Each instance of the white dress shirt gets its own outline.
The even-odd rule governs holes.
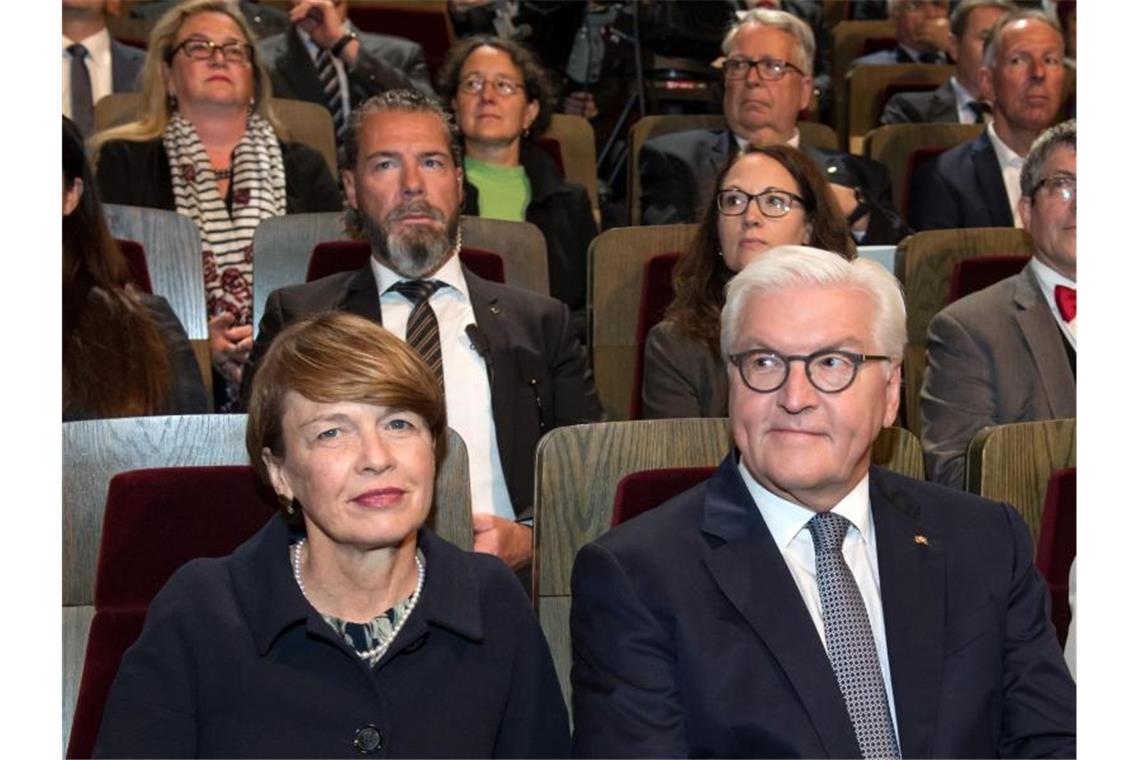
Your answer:
[[[955,98],[959,124],[976,124],[976,116],[974,110],[969,107],[969,103],[980,102],[979,98],[971,94],[960,84],[955,76],[951,76],[949,83]],[[987,110],[983,115],[984,123],[989,124],[992,120],[992,114]]]
[[[874,523],[871,517],[869,498],[869,475],[865,476],[831,511],[844,517],[851,523],[843,543],[842,552],[863,598],[876,648],[893,724],[897,737],[898,727],[893,696],[879,581]],[[739,471],[785,561],[825,649],[827,645],[816,572],[814,544],[807,525],[816,512],[775,495],[754,479],[742,461],[738,465]]]
[[[1018,210],[1018,203],[1021,196],[1020,175],[1025,159],[1019,155],[1005,144],[997,135],[992,122],[987,127],[987,133],[993,145],[1002,175],[1009,204],[1015,227],[1021,229],[1023,225]]]
[[[1076,289],[1076,282],[1060,274],[1042,262],[1038,257],[1034,256],[1031,260],[1029,266],[1036,279],[1049,306],[1052,315],[1073,348],[1076,349],[1076,329],[1077,315],[1070,322],[1066,322],[1061,315],[1055,297],[1055,287],[1060,285]]]
[[[447,284],[432,295],[429,302],[436,316],[439,327],[443,368],[447,419],[450,427],[460,434],[466,444],[469,458],[473,513],[489,513],[514,521],[515,517],[501,464],[491,403],[491,391],[485,362],[471,344],[464,328],[476,321],[467,286],[457,254],[452,255],[438,272],[430,278]],[[383,327],[404,341],[412,305],[402,294],[387,291],[394,284],[405,279],[371,257],[370,262],[380,295],[380,305]]]
[[[88,52],[85,60],[91,84],[92,104],[96,103],[103,97],[113,92],[111,49],[111,39],[109,31],[105,28],[99,32],[83,40],[74,41],[63,35],[62,40],[63,57],[62,74],[62,113],[71,118],[71,56],[66,49],[76,42],[84,45]]]
[[[352,109],[350,98],[350,87],[346,69],[344,63],[339,56],[333,56],[330,51],[330,56],[337,74],[344,111],[346,115],[350,114]],[[305,46],[313,62],[319,78],[319,68],[317,64],[317,58],[322,49],[314,42],[308,34],[298,28],[297,31]],[[344,29],[346,34],[350,29],[346,21]]]

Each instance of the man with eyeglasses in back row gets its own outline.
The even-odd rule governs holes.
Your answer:
[[[926,369],[921,394],[922,437],[928,479],[964,489],[965,452],[972,438],[983,426],[1076,416],[1076,122],[1071,119],[1044,132],[1034,143],[1021,170],[1018,212],[1036,250],[1022,272],[952,303],[935,316],[928,329]]]
[[[880,265],[866,258],[849,261],[816,247],[779,246],[754,260],[729,282],[721,322],[721,347],[729,382],[729,427],[735,445],[709,480],[615,528],[578,552],[572,575],[571,636],[575,757],[1076,757],[1075,690],[1047,612],[1048,589],[1036,568],[1028,528],[1012,507],[912,479],[871,465],[873,441],[898,411],[906,317],[900,286]]]
[[[797,128],[798,114],[810,106],[813,84],[811,67],[816,43],[812,31],[803,21],[788,12],[755,8],[739,18],[722,41],[724,81],[724,113],[727,129],[693,130],[668,134],[647,141],[640,152],[639,169],[641,180],[641,223],[650,225],[693,222],[702,199],[708,197],[717,174],[731,156],[748,145],[787,144],[805,151],[826,175],[858,245],[895,244],[910,231],[892,207],[890,179],[884,166],[868,159],[808,144]]]

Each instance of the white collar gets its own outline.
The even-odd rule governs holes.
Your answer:
[[[783,551],[815,515],[814,511],[776,495],[759,483],[749,472],[741,459],[738,463],[738,470],[778,547]],[[858,530],[864,540],[869,540],[870,531],[869,472],[830,510],[844,517]]]
[[[992,121],[987,127],[987,133],[994,147],[996,156],[1001,166],[1008,166],[1020,168],[1024,165],[1025,159],[1017,154],[1014,150],[1006,145],[998,136],[994,127],[994,123]]]
[[[957,104],[961,107],[967,105],[968,103],[980,101],[980,98],[971,94],[957,79],[953,74],[948,81],[954,94]]]
[[[104,56],[109,55],[111,44],[111,37],[108,30],[105,26],[102,30],[82,40],[72,40],[65,36],[61,37],[63,41],[62,45],[65,53],[67,48],[71,45],[77,42],[86,48],[91,58],[94,59]]]
[[[452,253],[438,271],[429,278],[441,282],[462,294],[463,298],[469,301],[469,293],[458,255]],[[384,295],[393,284],[410,279],[398,274],[379,261],[375,256],[370,256],[370,263],[380,296]]]
[[[1036,255],[1031,258],[1030,264],[1031,270],[1041,287],[1047,301],[1052,303],[1055,287],[1059,285],[1074,289],[1078,286],[1075,281],[1068,278],[1050,267]]]

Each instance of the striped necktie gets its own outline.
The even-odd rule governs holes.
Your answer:
[[[327,50],[321,50],[316,59],[317,72],[322,89],[325,102],[333,118],[334,129],[338,146],[342,141],[347,121],[341,85],[337,70],[331,55]]]
[[[813,517],[807,524],[815,548],[816,576],[820,596],[828,655],[851,719],[862,756],[866,758],[900,758],[900,753],[891,717],[881,669],[867,611],[855,579],[842,554],[842,545],[850,523],[844,516],[824,511]]]
[[[405,340],[424,360],[435,375],[442,390],[444,386],[442,358],[438,322],[435,314],[429,302],[432,294],[444,286],[443,282],[436,280],[405,280],[393,284],[388,290],[402,294],[413,306],[406,326]]]
[[[93,101],[92,86],[89,73],[85,61],[88,52],[85,46],[79,43],[74,43],[68,47],[67,52],[71,55],[70,70],[71,104],[71,117],[84,137],[89,137],[93,130]]]

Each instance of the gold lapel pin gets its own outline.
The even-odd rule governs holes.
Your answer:
[[[928,546],[929,542],[926,536],[922,535],[914,535],[914,542],[919,545]]]

